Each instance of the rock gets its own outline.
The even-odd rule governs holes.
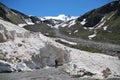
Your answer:
[[[0,72],[12,72],[13,71],[10,64],[4,61],[1,61],[0,59]]]
[[[71,76],[77,78],[75,77],[80,77],[89,76],[91,77],[96,74],[93,73],[85,70],[86,69],[81,69],[78,71],[74,69],[70,74]]]
[[[104,79],[105,78],[106,78],[111,74],[111,70],[107,67],[106,69],[102,71]]]

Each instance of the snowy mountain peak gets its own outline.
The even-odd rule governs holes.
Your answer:
[[[72,19],[76,19],[78,17],[76,16],[67,16],[63,14],[61,14],[57,16],[45,16],[44,19],[54,19],[58,20],[67,21]]]

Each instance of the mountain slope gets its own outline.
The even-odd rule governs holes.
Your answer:
[[[34,16],[30,17],[18,11],[14,10],[12,10],[1,4],[0,7],[0,57],[0,72],[6,72],[25,71],[30,71],[36,69],[46,68],[47,66],[52,67],[57,65],[58,66],[62,66],[61,71],[63,71],[68,74],[72,77],[76,77],[80,78],[81,77],[85,77],[99,79],[107,78],[112,77],[120,77],[120,60],[118,56],[117,57],[98,53],[93,53],[72,48],[68,47],[57,42],[61,40],[62,41],[74,47],[73,45],[78,45],[78,43],[76,42],[71,42],[61,39],[63,40],[60,39],[56,41],[56,37],[60,37],[58,35],[62,35],[59,33],[57,35],[53,33],[51,33],[53,29],[53,32],[57,33],[57,29],[59,31],[60,27],[55,28],[55,26],[62,26],[62,28],[70,29],[71,31],[77,29],[78,31],[74,31],[74,33],[78,33],[79,31],[80,29],[85,35],[86,29],[82,28],[85,25],[82,25],[85,22],[82,22],[82,24],[78,21],[76,23],[76,19],[71,20],[67,21],[53,20],[49,19],[54,22],[57,21],[56,25],[50,26],[51,22],[49,24],[49,21],[47,22],[39,20],[39,18],[35,17]],[[48,32],[52,34],[56,35],[55,38],[53,38],[45,36]],[[114,17],[113,16],[109,19],[114,19],[118,20],[119,18],[115,17],[120,15],[117,11]],[[26,24],[23,26],[19,26],[19,24]],[[81,44],[83,41],[85,45],[86,43],[84,39],[80,44]],[[119,45],[116,49],[116,46],[115,49],[119,50]],[[93,28],[93,30],[100,27],[96,26],[98,27]],[[93,42],[89,42],[93,44],[95,43]],[[19,18],[23,18],[19,20]],[[14,21],[13,19],[15,19],[15,23]],[[62,25],[67,25],[67,28],[66,26]],[[76,38],[73,40],[77,40]],[[109,22],[107,23],[112,23],[110,22]],[[73,26],[76,25],[76,27]],[[93,45],[91,46],[96,46],[94,45]]]
[[[112,2],[107,4],[101,7],[88,12],[81,16],[75,20],[74,24],[69,26],[70,25],[64,25],[67,23],[63,24],[59,26],[60,32],[60,33],[65,35],[67,36],[74,37],[78,37],[83,39],[96,41],[99,42],[105,42],[115,44],[120,44],[120,37],[119,32],[120,32],[119,30],[120,26],[118,25],[120,25],[119,21],[120,15],[119,16],[120,10],[120,2],[118,1],[114,1]],[[66,24],[70,24],[70,22],[69,22]]]
[[[8,7],[1,3],[0,4],[0,18],[4,20],[9,21],[15,24],[20,25],[18,24],[30,25],[37,22],[41,21],[41,20],[33,16],[29,16],[16,10],[8,8]]]
[[[58,62],[58,65],[60,65],[63,67],[62,70],[69,74],[70,76],[75,77],[83,77],[83,78],[87,76],[89,79],[89,77],[99,79],[110,77],[116,77],[120,75],[119,69],[120,65],[119,61],[120,61],[117,57],[114,57],[102,54],[96,53],[92,53],[71,48],[65,46],[58,43],[54,41],[54,39],[49,38],[38,32],[30,32],[21,27],[18,26],[6,21],[0,20],[0,24],[2,24],[4,28],[5,27],[8,32],[10,32],[13,30],[15,30],[14,36],[14,39],[8,39],[7,41],[3,42],[0,43],[0,72],[4,72],[21,71],[30,71],[34,69],[44,68],[47,66],[52,67],[50,66],[55,66],[55,60],[59,61]],[[108,70],[107,73],[107,75],[102,72]],[[3,31],[2,35],[4,33]],[[101,60],[101,62],[98,61]]]

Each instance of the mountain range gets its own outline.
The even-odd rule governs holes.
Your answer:
[[[67,16],[63,14],[56,16],[46,16],[42,18],[40,17],[27,15],[23,13],[13,9],[8,8],[8,7],[1,3],[0,4],[0,72],[1,72],[24,71],[43,68],[47,66],[51,67],[55,65],[55,60],[57,60],[59,65],[64,67],[66,72],[73,76],[77,76],[81,77],[86,76],[91,76],[91,75],[95,77],[98,76],[101,78],[105,78],[110,76],[111,75],[113,77],[120,76],[120,42],[120,1],[113,1],[99,8],[90,11],[80,16]],[[74,65],[76,65],[78,69],[75,69],[79,75],[72,71],[74,71]],[[109,70],[106,74],[102,72],[106,71],[104,70]],[[96,58],[97,56],[98,60],[94,58]],[[98,61],[101,60],[101,62]],[[90,65],[89,67],[87,66]]]

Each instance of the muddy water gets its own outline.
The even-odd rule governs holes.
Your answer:
[[[96,80],[94,79],[87,79],[83,78],[85,79],[79,78],[72,78],[67,74],[62,71],[62,70],[54,68],[49,68],[45,69],[37,70],[30,72],[23,72],[9,73],[0,73],[0,80]],[[120,80],[120,79],[108,79],[111,80]]]

